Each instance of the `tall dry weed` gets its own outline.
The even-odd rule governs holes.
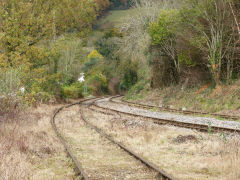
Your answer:
[[[27,165],[24,163],[26,156],[20,152],[18,149],[23,147],[24,141],[18,135],[19,126],[17,122],[11,123],[9,126],[9,123],[3,122],[0,125],[0,132],[1,130],[0,139],[0,160],[1,158],[0,165],[0,180],[7,180],[26,179],[27,177],[28,172]]]

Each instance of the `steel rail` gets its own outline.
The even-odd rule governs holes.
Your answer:
[[[91,98],[89,99],[82,100],[79,102],[70,104],[62,107],[56,110],[54,114],[51,119],[51,123],[52,127],[61,143],[62,143],[67,154],[72,160],[76,167],[77,175],[77,176],[81,176],[80,180],[90,180],[86,173],[85,172],[82,166],[78,161],[77,159],[72,152],[68,146],[67,143],[61,134],[57,127],[55,122],[56,118],[57,115],[63,110],[87,101],[96,99],[98,98]]]
[[[100,134],[100,135],[104,137],[110,141],[118,146],[126,152],[135,158],[140,161],[145,165],[151,169],[157,172],[158,173],[157,178],[161,180],[177,180],[176,178],[171,175],[167,173],[163,170],[158,167],[158,166],[142,157],[138,154],[134,152],[125,146],[121,143],[116,141],[110,136],[107,134],[101,129],[94,125],[88,121],[87,121],[85,116],[84,115],[83,111],[80,108],[81,116],[82,120],[90,127]],[[92,105],[94,103],[92,103],[88,105],[88,107]]]
[[[212,126],[201,124],[196,124],[189,122],[185,122],[177,121],[173,119],[166,119],[153,117],[140,115],[128,112],[124,112],[119,110],[112,109],[100,106],[98,104],[94,103],[92,106],[92,107],[96,107],[103,110],[107,110],[112,112],[119,113],[131,116],[143,118],[151,120],[155,123],[157,124],[161,124],[165,125],[167,124],[180,127],[188,128],[190,129],[194,129],[205,132],[221,132],[236,133],[240,133],[240,130],[238,129],[226,128],[224,127]]]
[[[162,107],[151,105],[142,104],[128,101],[123,99],[122,97],[121,102],[112,100],[115,98],[112,98],[109,100],[114,103],[122,104],[126,103],[127,104],[130,106],[136,107],[140,107],[145,109],[149,109],[156,108],[162,111],[172,112],[185,114],[190,115],[207,115],[212,116],[219,117],[227,119],[238,120],[240,119],[240,116],[226,115],[224,114],[212,113],[197,111],[186,110],[182,110],[166,107]],[[116,98],[118,97],[114,97]]]
[[[102,111],[97,110],[91,107],[87,108],[94,112],[103,114],[108,115],[114,116],[116,114],[113,113]]]

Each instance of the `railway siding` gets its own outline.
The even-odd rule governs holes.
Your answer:
[[[239,136],[237,135],[231,134],[224,136],[220,134],[210,134],[189,129],[166,125],[160,126],[147,119],[119,113],[110,114],[104,112],[111,112],[109,111],[98,110],[95,106],[88,110],[84,109],[89,118],[89,121],[105,131],[115,139],[152,162],[170,174],[172,174],[179,179],[225,179],[226,176],[229,179],[237,179],[238,173],[236,168],[239,164],[238,151],[239,147],[238,143]],[[91,111],[95,109],[98,111]]]
[[[139,107],[146,109],[159,109],[157,110],[163,111],[177,113],[185,114],[190,115],[204,115],[208,116],[219,117],[221,118],[235,120],[235,121],[240,120],[240,116],[228,115],[227,114],[213,113],[198,111],[187,110],[181,109],[176,109],[168,107],[162,106],[163,107],[157,106],[141,103],[137,103],[129,101],[123,99],[123,97],[122,95],[120,99],[114,98],[114,101],[112,98],[111,101],[117,103],[124,104],[124,103],[130,106]]]
[[[187,115],[183,115],[170,113],[166,112],[155,112],[148,110],[140,108],[128,106],[126,105],[112,102],[108,101],[112,98],[104,98],[106,99],[96,101],[96,106],[97,106],[101,108],[107,108],[116,112],[129,113],[136,116],[143,116],[147,118],[153,118],[151,119],[165,121],[161,123],[172,123],[173,125],[177,125],[185,127],[193,128],[196,127],[196,129],[202,130],[217,131],[240,132],[240,123],[235,121],[232,121],[218,120],[214,118],[203,117],[199,117]]]
[[[114,144],[118,145],[118,146],[130,155],[136,159],[140,161],[148,167],[153,170],[157,172],[158,173],[156,177],[156,179],[167,180],[176,180],[176,178],[171,175],[167,173],[163,170],[161,169],[151,162],[137,154],[130,149],[125,146],[121,143],[116,141],[102,130],[92,124],[88,121],[87,121],[85,116],[84,115],[83,111],[81,111],[81,116],[84,122],[89,125],[89,126]]]

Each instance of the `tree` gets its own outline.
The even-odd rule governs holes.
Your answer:
[[[58,4],[56,8],[56,20],[57,34],[61,34],[67,32],[74,32],[72,31],[81,32],[88,32],[92,29],[92,25],[96,20],[97,14],[96,10],[96,6],[97,6],[95,2],[90,0],[80,0],[82,1],[76,0],[63,0]]]
[[[152,39],[152,44],[155,45],[159,46],[163,56],[167,56],[171,59],[173,63],[177,73],[176,74],[177,77],[175,77],[177,82],[178,82],[180,71],[180,63],[178,59],[177,38],[177,34],[179,23],[179,18],[178,11],[174,9],[169,9],[171,10],[162,10],[160,14],[157,22],[154,22],[150,25],[149,29],[149,33]]]
[[[239,9],[240,3],[238,5],[237,2],[234,1],[234,2],[229,1],[228,3],[231,10],[232,15],[234,19],[237,31],[239,36],[239,41],[240,39],[240,25],[238,19],[239,15],[240,17],[240,12],[239,12],[235,9],[237,9],[237,5]]]
[[[46,83],[51,81],[58,76],[58,66],[62,65],[59,61],[59,53],[55,52],[54,46],[51,46],[59,36],[68,32],[77,32],[78,35],[85,36],[92,28],[92,24],[95,23],[98,11],[96,2],[89,0],[33,0],[0,0],[0,70],[6,69],[22,67],[19,69],[24,70],[25,78],[22,78],[24,84],[32,91],[37,92],[48,89],[49,86],[54,86],[54,83],[48,84]],[[74,75],[74,71],[68,69],[68,71]],[[108,4],[101,4],[104,7]],[[67,62],[71,62],[68,58]],[[105,0],[101,2],[108,2]]]
[[[190,8],[184,9],[183,16],[184,21],[189,24],[189,32],[194,31],[194,35],[192,43],[202,51],[206,56],[208,62],[208,66],[212,74],[212,77],[216,84],[220,84],[222,76],[224,62],[227,61],[229,71],[232,71],[233,67],[233,56],[235,52],[234,41],[233,24],[234,22],[232,17],[231,19],[230,9],[228,3],[230,2],[227,0],[206,0],[200,1],[194,0],[190,0]]]
[[[1,21],[0,31],[2,35],[1,40],[1,48],[4,55],[4,58],[0,60],[3,67],[4,66],[18,66],[23,64],[29,65],[30,68],[46,63],[44,53],[44,49],[37,45],[42,39],[48,38],[52,36],[51,25],[51,16],[48,15],[49,11],[48,4],[44,4],[42,0],[32,2],[28,2],[23,0],[18,1],[14,0],[7,1],[2,1],[0,13],[1,17],[0,21]]]

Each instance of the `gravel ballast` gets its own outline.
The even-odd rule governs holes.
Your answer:
[[[176,114],[172,113],[164,112],[155,112],[135,107],[131,107],[126,105],[116,104],[109,101],[110,98],[106,98],[101,100],[95,101],[98,106],[115,110],[126,113],[130,113],[136,115],[141,115],[145,117],[154,118],[156,118],[170,120],[192,124],[204,125],[221,128],[227,128],[236,130],[240,130],[240,124],[239,122],[220,120],[218,120],[214,118],[204,117],[200,117],[185,115]]]

